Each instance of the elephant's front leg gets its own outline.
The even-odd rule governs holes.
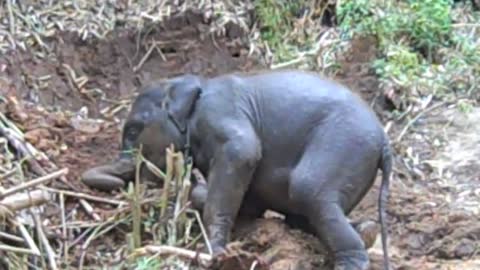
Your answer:
[[[256,139],[254,140],[237,139],[228,142],[221,147],[214,157],[213,162],[208,179],[208,190],[206,202],[204,206],[203,218],[208,232],[213,253],[214,256],[223,252],[230,237],[231,230],[240,208],[244,196],[248,188],[257,163],[260,158],[260,150]]]

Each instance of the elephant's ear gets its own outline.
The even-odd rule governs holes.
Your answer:
[[[202,90],[201,80],[198,76],[190,75],[185,75],[173,79],[170,81],[168,89],[167,96],[166,108],[170,116],[177,126],[183,131],[186,125],[186,122],[193,110],[196,102],[200,95]]]

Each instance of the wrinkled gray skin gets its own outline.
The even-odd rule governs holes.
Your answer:
[[[379,168],[384,172],[379,199],[379,209],[385,265],[388,270],[388,255],[386,247],[385,206],[392,163],[388,139],[374,112],[357,96],[341,85],[313,74],[297,71],[276,71],[249,75],[231,74],[210,78],[188,75],[179,76],[162,82],[155,82],[144,88],[133,104],[123,132],[122,145],[124,150],[136,147],[142,142],[145,156],[161,168],[165,169],[165,149],[172,142],[176,149],[183,149],[187,141],[185,129],[189,130],[194,165],[206,176],[208,184],[206,195],[196,203],[203,206],[203,218],[215,256],[223,252],[230,235],[233,224],[238,215],[261,216],[267,208],[282,213],[295,220],[308,224],[334,255],[336,269],[367,269],[369,264],[368,256],[361,238],[346,218],[371,187]],[[128,179],[126,171],[116,172],[109,167],[92,172],[85,172],[84,182],[98,188],[112,189],[124,186],[121,179]],[[129,160],[128,154],[123,154],[120,160]],[[99,184],[102,173],[106,180]]]

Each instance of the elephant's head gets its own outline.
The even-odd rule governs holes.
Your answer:
[[[142,145],[142,154],[149,160],[164,171],[166,164],[166,148],[173,144],[176,150],[182,150],[186,142],[186,131],[188,123],[188,119],[194,110],[195,104],[200,95],[202,81],[201,77],[190,75],[184,75],[167,80],[154,82],[143,87],[134,102],[124,125],[121,140],[121,153],[118,160],[110,164],[93,168],[85,172],[82,176],[82,181],[89,186],[105,190],[118,189],[133,178],[135,167],[133,150]]]

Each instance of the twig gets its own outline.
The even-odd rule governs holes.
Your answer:
[[[384,130],[384,131],[387,135],[389,131],[392,126],[393,122],[394,121],[390,121],[385,125]]]
[[[10,177],[14,174],[15,174],[16,170],[16,169],[17,168],[12,169],[8,171],[1,175],[0,176],[0,181],[6,179]]]
[[[61,215],[62,229],[63,244],[64,248],[64,252],[63,257],[64,255],[64,264],[67,265],[68,265],[68,252],[69,248],[68,243],[68,239],[66,223],[65,206],[65,202],[64,193],[60,192],[59,198],[60,200]]]
[[[161,179],[164,180],[166,177],[165,173],[164,173],[150,161],[146,159],[143,159],[143,161],[148,169],[156,176]]]
[[[46,237],[42,227],[43,227],[40,218],[38,214],[33,211],[31,211],[35,221],[38,235],[46,251],[50,266],[50,268],[54,270],[58,269],[56,264],[56,260],[55,259],[56,255]]]
[[[65,228],[67,229],[76,228],[89,228],[98,226],[101,224],[103,224],[103,222],[96,222],[78,221],[74,221],[72,222],[68,222],[65,224]],[[59,225],[54,225],[48,226],[49,229],[53,230],[62,229],[63,231],[63,225],[61,224],[57,224]]]
[[[82,270],[83,268],[84,260],[86,253],[87,249],[97,232],[101,229],[104,224],[101,225],[95,228],[91,235],[90,235],[82,246],[81,249],[82,251],[79,262],[79,270]]]
[[[87,229],[82,233],[75,239],[74,240],[68,247],[69,247],[69,249],[77,244],[92,230],[93,230],[93,227]]]
[[[131,200],[132,221],[132,230],[133,244],[134,248],[138,248],[141,244],[141,215],[142,211],[140,201],[141,200],[140,195],[140,169],[142,164],[142,160],[140,156],[142,151],[142,146],[140,146],[139,152],[136,156],[135,180],[135,184],[133,187],[133,196]]]
[[[11,221],[17,226],[18,226],[21,233],[28,245],[31,250],[35,255],[40,256],[41,254],[40,250],[39,249],[33,239],[30,235],[28,231],[22,223],[20,217],[16,217],[16,219]]]
[[[80,203],[84,209],[94,220],[99,221],[101,220],[100,216],[94,212],[93,208],[87,201],[83,200],[79,200]]]
[[[64,169],[38,178],[21,184],[15,187],[6,190],[2,193],[0,194],[0,198],[3,198],[24,190],[35,186],[59,177],[68,173],[68,168],[64,168]]]
[[[13,14],[12,9],[12,0],[7,0],[7,8],[9,16],[10,30],[10,34],[12,37],[12,49],[15,49],[16,47],[15,40],[14,42],[15,36],[15,23]]]
[[[161,255],[176,255],[187,258],[192,260],[197,258],[200,259],[201,263],[206,264],[210,263],[212,260],[212,256],[208,254],[203,253],[199,253],[189,250],[171,246],[159,246],[149,245],[138,249],[134,252],[133,256],[137,255],[141,255],[147,253],[157,253]]]
[[[155,47],[160,56],[165,63],[167,60],[166,56],[164,55],[161,49],[161,47],[160,49],[157,45],[159,44],[156,44]]]
[[[443,101],[441,102],[436,104],[427,109],[426,109],[419,113],[410,121],[407,124],[403,129],[397,138],[396,137],[395,143],[399,142],[405,134],[410,127],[421,117],[425,114],[432,111],[446,103],[447,102]]]
[[[38,253],[38,254],[29,249],[24,248],[20,248],[7,245],[0,244],[0,250],[5,251],[7,251],[17,253],[29,254],[30,255],[39,256],[42,254]]]
[[[188,199],[190,193],[191,185],[190,179],[191,175],[192,164],[188,164],[188,165],[185,171],[184,166],[184,162],[182,157],[176,161],[178,168],[177,175],[179,181],[181,181],[179,189],[177,192],[177,198],[174,213],[174,219],[182,228],[185,221],[184,210],[187,205]],[[181,173],[178,172],[181,170]]]
[[[189,212],[193,212],[196,217],[197,221],[199,225],[204,239],[208,250],[210,255],[214,254],[213,253],[209,239],[202,221],[199,212],[196,210],[186,210]]]
[[[83,193],[76,192],[72,192],[67,190],[56,189],[47,187],[42,187],[40,188],[51,192],[59,193],[63,193],[65,195],[82,199],[104,203],[106,203],[119,206],[123,206],[127,205],[127,203],[122,201],[111,199],[104,198],[87,194]]]
[[[161,192],[163,192],[160,204],[161,209],[160,210],[160,218],[163,218],[165,214],[167,208],[168,202],[168,196],[170,191],[170,187],[173,176],[173,159],[172,152],[173,150],[171,146],[166,150],[166,172],[164,180],[163,191]]]
[[[5,124],[6,125],[12,129],[12,132],[17,135],[17,137],[23,138],[24,135],[20,129],[2,113],[0,111],[0,120],[2,120]],[[8,101],[14,103],[16,106],[18,102],[18,101],[15,100],[17,99],[9,98]],[[7,128],[3,125],[0,125],[1,128],[2,126],[2,131],[3,133],[6,129]]]
[[[10,234],[3,232],[0,231],[0,238],[8,239],[8,240],[17,242],[22,243],[24,243],[25,242],[23,238]]]
[[[273,69],[278,69],[283,68],[296,64],[300,63],[306,58],[303,55],[299,56],[299,57],[286,62],[276,64],[272,64],[270,68]]]
[[[134,72],[137,72],[143,65],[147,60],[153,51],[155,49],[156,45],[155,43],[152,43],[145,55],[144,55],[140,61],[133,69]]]
[[[10,212],[14,213],[20,210],[34,206],[37,206],[45,203],[49,201],[50,197],[48,192],[43,190],[34,190],[34,191],[18,194],[15,196],[11,196],[7,197],[0,202],[0,217],[4,217]]]
[[[256,267],[258,263],[258,260],[255,260],[252,264],[250,268],[250,270],[254,270]]]

